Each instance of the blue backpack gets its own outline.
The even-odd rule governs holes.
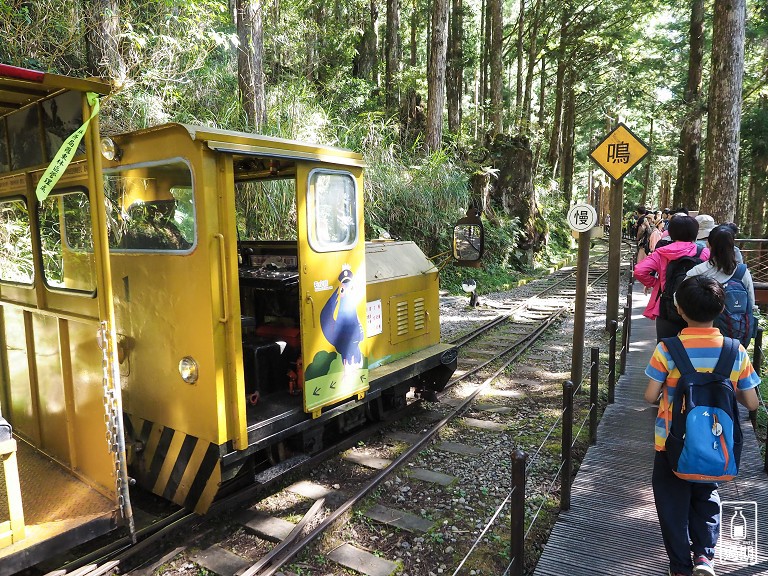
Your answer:
[[[732,277],[723,284],[725,295],[725,309],[715,321],[714,326],[720,329],[721,333],[725,336],[739,340],[746,349],[750,341],[756,334],[757,325],[753,313],[752,308],[749,304],[748,293],[743,283],[743,277],[747,269],[747,265],[742,263],[737,265],[736,269]]]
[[[730,376],[739,351],[739,341],[724,336],[723,346],[714,371],[710,373],[698,372],[693,366],[679,337],[662,339],[681,375],[674,390],[671,423],[665,446],[670,464],[675,474],[682,479],[695,482],[720,482],[732,479],[737,476],[742,447],[742,436],[735,393]]]

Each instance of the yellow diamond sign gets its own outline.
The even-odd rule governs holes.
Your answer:
[[[595,149],[590,153],[590,157],[599,165],[602,170],[614,180],[620,180],[641,161],[650,151],[641,140],[633,134],[625,124],[619,123],[617,127],[597,145]]]

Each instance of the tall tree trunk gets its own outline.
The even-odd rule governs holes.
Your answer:
[[[120,29],[120,7],[119,0],[92,0],[84,2],[84,10],[86,26],[85,36],[88,70],[91,75],[113,80],[120,87],[125,81],[127,74],[126,66],[119,50],[118,40]]]
[[[442,119],[445,102],[445,85],[447,42],[448,14],[448,0],[434,0],[432,16],[432,37],[428,70],[428,93],[426,147],[431,151],[439,149],[442,141]]]
[[[523,73],[524,31],[525,17],[525,0],[520,0],[518,23],[517,48],[516,84],[515,117],[518,119],[522,117]],[[518,128],[520,127],[518,122]]]
[[[521,120],[521,134],[528,134],[530,131],[530,121],[533,79],[536,59],[538,40],[538,31],[542,0],[537,0],[535,5],[533,19],[530,26],[529,42],[527,60],[527,69],[525,79],[525,87],[523,97],[523,102]]]
[[[282,50],[279,42],[276,42],[272,48],[273,54],[273,61],[271,66],[272,74],[272,78],[276,80],[280,78],[280,71],[282,67]],[[281,21],[280,0],[273,0],[271,13],[272,23],[275,25]],[[267,27],[269,30],[270,24],[268,21]]]
[[[641,205],[648,206],[650,179],[652,159],[652,155],[650,153],[645,159],[644,181],[641,201]],[[650,125],[648,145],[651,150],[653,149],[654,121],[651,117]]]
[[[308,32],[306,40],[305,54],[306,58],[305,63],[305,78],[312,83],[316,78],[316,66],[318,45],[317,30],[314,26]],[[309,6],[307,10],[308,15],[316,14],[316,12],[321,8]]]
[[[539,105],[538,118],[538,123],[543,131],[545,124],[545,111],[546,81],[547,77],[546,72],[546,56],[542,53],[540,69]],[[535,145],[535,150],[533,162],[533,168],[535,174],[537,170],[541,159],[543,145],[541,141],[537,141]]]
[[[418,5],[417,6],[418,0],[413,0],[410,27],[410,58],[409,63],[411,67],[415,67],[417,63],[417,42],[419,18]]]
[[[397,86],[400,60],[401,60],[400,35],[400,5],[399,0],[387,0],[386,22],[385,77],[386,106],[391,113],[399,108],[399,91]]]
[[[555,93],[555,101],[552,116],[552,123],[547,161],[554,174],[556,174],[561,151],[561,144],[562,140],[561,129],[564,84],[566,69],[566,47],[568,23],[568,19],[571,13],[570,4],[566,2],[563,6],[560,23],[560,36],[557,54],[557,63]]]
[[[670,208],[670,199],[671,177],[671,172],[667,169],[663,169],[661,176],[661,182],[659,208]]]
[[[449,34],[447,85],[448,129],[453,134],[459,134],[461,125],[462,113],[461,102],[462,98],[463,76],[463,9],[462,0],[452,0],[451,23]]]
[[[238,86],[242,105],[249,125],[257,130],[266,122],[266,104],[263,65],[263,46],[262,9],[261,0],[237,0],[236,10],[237,18],[237,30],[239,42],[238,53]]]
[[[502,62],[503,54],[503,19],[502,0],[488,0],[489,10],[489,24],[491,41],[489,53],[490,67],[490,87],[491,133],[495,134],[503,132],[503,102],[502,98],[503,72]]]
[[[572,84],[572,78],[568,79],[567,96],[564,113],[563,126],[563,157],[561,177],[562,185],[562,190],[567,203],[570,206],[573,194],[573,174],[575,154],[574,144],[575,134],[575,116],[576,98],[575,91]]]
[[[712,68],[709,94],[707,148],[701,211],[712,215],[717,223],[733,220],[738,188],[738,164],[743,73],[746,8],[746,0],[719,0],[715,2],[713,26]]]
[[[481,14],[480,49],[479,53],[480,57],[480,61],[479,65],[480,71],[479,104],[478,112],[480,115],[480,122],[484,127],[487,120],[487,108],[486,108],[488,97],[488,76],[489,54],[491,38],[491,33],[489,16],[490,12],[489,4],[491,0],[481,0]]]
[[[681,130],[676,183],[673,196],[676,207],[684,206],[692,209],[696,207],[701,185],[701,155],[702,119],[701,86],[703,70],[704,40],[704,0],[692,0],[689,34],[689,56],[687,81],[684,97],[684,101],[687,111]]]
[[[377,78],[375,72],[377,65],[377,47],[378,43],[377,32],[378,8],[376,0],[370,0],[370,10],[363,34],[358,45],[354,68],[354,74],[356,77],[368,80],[375,85],[377,84]]]

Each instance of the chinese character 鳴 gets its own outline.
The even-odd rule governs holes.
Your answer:
[[[626,141],[613,144],[608,144],[607,157],[607,162],[619,163],[619,162],[627,164],[630,158],[629,145]]]

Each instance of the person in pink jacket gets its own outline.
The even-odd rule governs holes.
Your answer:
[[[698,223],[695,218],[677,213],[670,221],[668,230],[672,240],[670,244],[657,247],[649,256],[635,266],[634,273],[635,278],[645,286],[653,289],[643,315],[648,318],[656,321],[657,340],[676,335],[687,325],[683,322],[660,317],[660,298],[666,282],[666,275],[668,263],[684,256],[695,256],[697,252],[696,238],[698,231]],[[710,251],[706,247],[699,255],[702,261],[708,260]]]

